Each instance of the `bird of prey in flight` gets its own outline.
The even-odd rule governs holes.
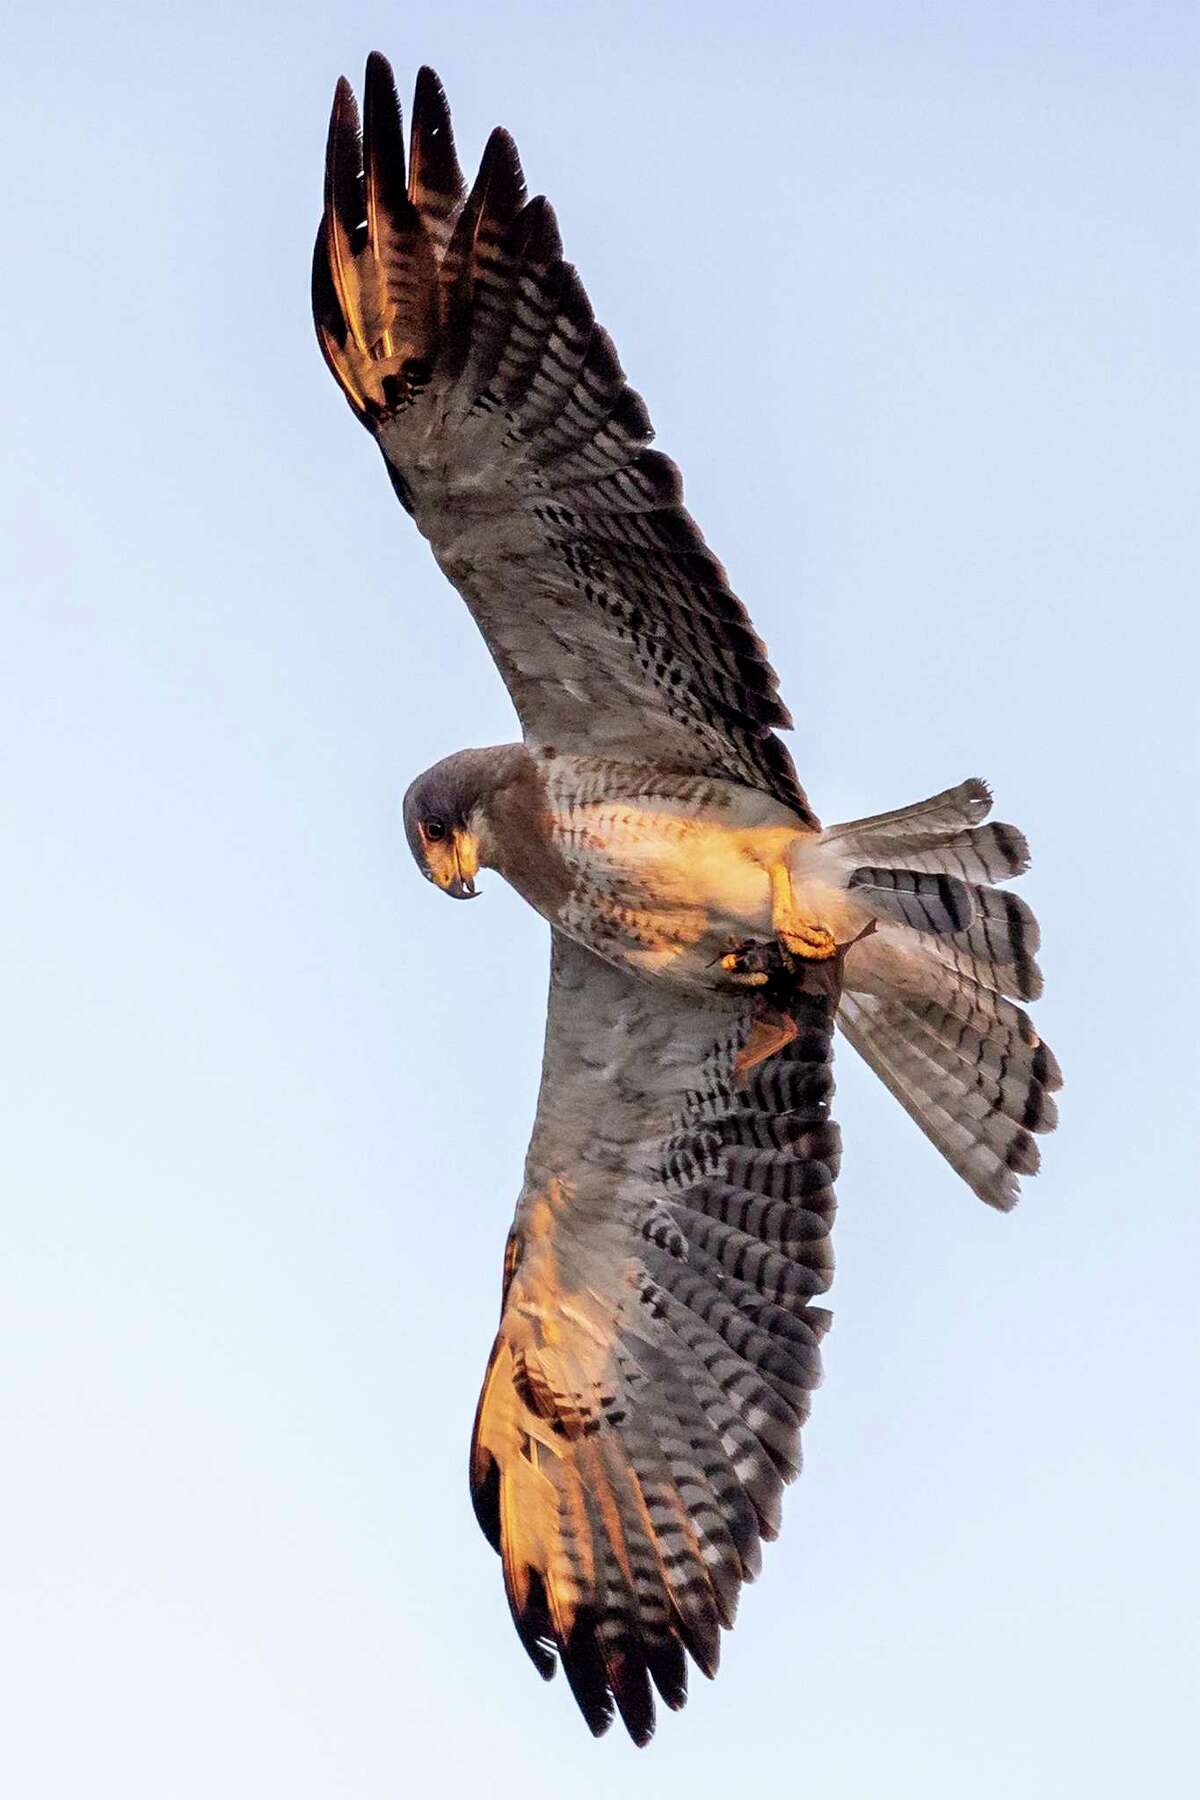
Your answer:
[[[550,923],[553,954],[538,1112],[505,1258],[501,1317],[475,1420],[469,1475],[479,1523],[499,1553],[515,1629],[543,1677],[560,1663],[589,1727],[601,1733],[616,1711],[639,1744],[654,1730],[653,1688],[671,1709],[685,1702],[688,1656],[710,1677],[739,1597],[780,1525],[781,1489],[800,1469],[800,1430],[819,1376],[841,1135],[831,1118],[833,1030],[839,1029],[979,1198],[1003,1211],[1039,1162],[1033,1134],[1053,1127],[1059,1068],[1020,1004],[1040,992],[1036,924],[1027,904],[999,885],[1028,867],[1023,835],[987,818],[991,794],[977,779],[896,811],[822,829],[776,729],[791,723],[761,640],[683,502],[678,469],[651,445],[651,423],[563,250],[551,205],[528,196],[513,139],[496,129],[469,193],[459,169],[444,91],[427,67],[417,77],[406,146],[390,65],[377,54],[366,65],[364,120],[344,79],[335,92],[313,281],[316,330],[325,359],[356,415],[377,440],[394,490],[478,624],[520,717],[521,742],[452,754],[413,782],[403,803],[407,838],[420,871],[451,897],[471,897],[479,868],[495,869]]]

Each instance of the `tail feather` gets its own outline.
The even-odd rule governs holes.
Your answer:
[[[1029,868],[1029,851],[1025,836],[1009,823],[991,822],[962,830],[933,831],[908,830],[887,836],[889,862],[914,871],[926,872],[949,871],[966,882],[992,884],[1019,876]],[[851,843],[840,847],[852,849],[857,846]]]
[[[1037,1132],[1051,1131],[1057,1123],[1057,1109],[1049,1086],[1040,1076],[1035,1052],[1020,1063],[1001,1057],[998,1067],[981,1060],[973,1063],[942,1041],[902,1004],[873,1002],[877,1020],[885,1011],[888,1025],[928,1063],[938,1069],[962,1095],[963,1112],[974,1117],[997,1112],[1026,1129]]]
[[[1019,1195],[1019,1176],[1036,1174],[1041,1159],[1031,1133],[1000,1112],[985,1108],[979,1117],[967,1098],[976,1094],[975,1086],[932,1063],[893,1020],[887,1002],[845,992],[837,1017],[844,1034],[948,1161],[982,1200],[1002,1211],[1012,1210]]]
[[[982,1199],[1004,1211],[1016,1203],[1019,1176],[1036,1173],[1040,1158],[1031,1133],[1053,1130],[1058,1114],[1051,1094],[1062,1085],[1060,1066],[1017,1001],[1037,998],[1043,981],[1034,957],[1041,939],[1034,915],[1022,900],[991,885],[1024,872],[1029,860],[1025,838],[1013,826],[982,823],[992,801],[986,785],[974,779],[912,807],[833,827],[822,835],[846,869],[845,884],[877,926],[847,951],[838,1020],[843,1032],[956,1170]]]
[[[876,919],[891,920],[919,931],[937,934],[954,934],[962,932],[970,926],[975,915],[972,893],[967,884],[952,875],[888,867],[860,866],[850,874],[848,886]]]
[[[944,1004],[936,998],[917,999],[899,994],[893,997],[897,1026],[927,1039],[974,1071],[986,1071],[995,1079],[1028,1079],[1037,1081],[1049,1094],[1062,1088],[1061,1072],[1052,1051],[1038,1036],[1026,1012],[1004,1001],[1011,1018],[996,1014],[981,1015],[972,1003],[968,989],[948,998],[962,1004]]]
[[[960,975],[967,976],[1005,996],[1023,1000],[1037,1000],[1043,991],[1043,976],[1034,956],[1041,937],[1031,909],[1014,895],[981,888],[972,892],[976,915],[966,929],[945,935],[929,945],[931,953]]]
[[[823,837],[849,850],[869,849],[877,850],[890,843],[917,836],[924,840],[946,832],[956,832],[980,822],[991,809],[992,797],[987,784],[978,778],[971,778],[955,787],[911,806],[826,828]]]
[[[945,1015],[943,1033],[973,1031],[1007,1052],[1019,1043],[1038,1044],[1038,1035],[1026,1011],[996,989],[931,954],[930,940],[909,939],[906,946],[900,934],[882,928],[852,947],[846,958],[846,980],[855,991],[905,999],[923,1018],[939,1008]]]

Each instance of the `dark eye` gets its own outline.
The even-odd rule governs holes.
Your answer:
[[[427,841],[436,842],[444,839],[446,835],[446,826],[441,820],[434,819],[424,822],[424,833]]]

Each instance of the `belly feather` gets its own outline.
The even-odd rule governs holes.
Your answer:
[[[767,934],[770,928],[770,886],[767,870],[749,850],[745,833],[725,824],[704,822],[626,803],[570,808],[556,821],[556,840],[577,881],[566,929],[586,928],[625,941],[631,961],[662,970],[679,960],[738,938]]]

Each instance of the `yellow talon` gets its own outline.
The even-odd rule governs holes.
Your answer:
[[[789,922],[788,926],[780,931],[780,939],[790,954],[800,959],[817,961],[829,959],[837,953],[838,946],[832,934],[823,926]]]
[[[831,932],[823,925],[806,921],[797,914],[789,870],[784,862],[776,862],[770,872],[772,903],[772,925],[778,939],[792,956],[804,960],[828,960],[836,955],[838,946]]]

